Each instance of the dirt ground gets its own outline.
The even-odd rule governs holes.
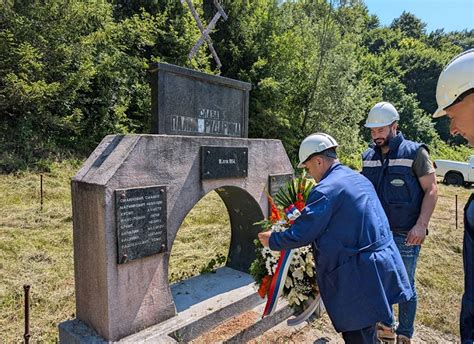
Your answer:
[[[341,336],[336,332],[332,326],[327,314],[323,314],[321,318],[313,320],[311,323],[305,323],[295,327],[290,327],[286,325],[286,321],[263,333],[247,343],[251,344],[274,343],[296,344],[305,343],[319,344],[328,343],[338,344],[344,342]],[[261,315],[252,310],[229,320],[212,330],[195,339],[192,343],[199,344],[221,343],[231,337],[242,329],[248,327],[259,319]],[[425,344],[460,343],[459,338],[422,325],[417,325],[415,335],[412,341],[415,344]]]
[[[341,336],[335,331],[331,324],[327,314],[324,314],[322,318],[316,320],[312,323],[298,329],[293,329],[287,326],[283,323],[272,329],[264,333],[250,342],[251,344],[264,343],[312,343],[316,344],[331,343],[344,343]],[[416,331],[412,343],[417,344],[428,344],[456,343],[460,343],[459,338],[451,335],[445,334],[433,329],[421,325],[416,327]]]

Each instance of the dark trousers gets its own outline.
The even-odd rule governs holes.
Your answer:
[[[460,317],[460,321],[461,343],[464,344],[474,344],[474,300],[468,299],[466,294],[463,294],[462,305]]]
[[[359,330],[343,332],[342,333],[343,338],[346,344],[376,344],[378,343],[376,331],[376,324]]]
[[[465,280],[465,288],[463,297],[460,318],[460,326],[461,344],[474,344],[474,194],[472,194],[465,208],[464,221],[465,226],[463,248],[463,257]]]

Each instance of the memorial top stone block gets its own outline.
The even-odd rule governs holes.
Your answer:
[[[157,63],[151,65],[150,72],[152,95],[152,134],[159,134],[201,136],[248,137],[248,108],[250,84],[245,82],[208,74],[169,64]]]

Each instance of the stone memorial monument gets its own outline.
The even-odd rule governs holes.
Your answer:
[[[269,212],[265,188],[273,194],[292,176],[293,169],[280,140],[248,139],[248,101],[250,84],[160,63],[151,67],[153,134],[133,135],[113,135],[105,137],[72,179],[73,229],[76,302],[76,318],[59,325],[61,343],[83,343],[115,341],[127,341],[123,338],[157,324],[173,320],[181,310],[177,305],[183,293],[174,295],[168,282],[169,259],[174,240],[184,218],[200,199],[211,191],[216,191],[223,201],[229,214],[231,229],[231,241],[225,271],[235,271],[239,277],[244,276],[255,257],[254,241],[260,228],[253,224],[263,219]],[[175,334],[179,329],[180,319],[171,326]],[[249,303],[255,304],[257,298],[253,289]],[[228,304],[220,316],[225,316],[232,304]],[[183,337],[189,339],[200,332],[195,329],[193,334]]]

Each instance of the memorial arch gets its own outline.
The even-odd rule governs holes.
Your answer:
[[[116,340],[151,325],[158,323],[174,316],[176,309],[168,281],[169,252],[181,223],[187,214],[204,195],[213,190],[219,194],[226,206],[231,221],[231,241],[227,267],[245,272],[254,258],[254,241],[259,230],[253,223],[262,219],[268,214],[268,204],[265,189],[272,189],[271,181],[292,175],[293,169],[281,142],[273,140],[221,137],[154,135],[106,136],[72,180],[74,235],[74,248],[77,318],[96,330],[100,335],[109,340]]]
[[[115,341],[135,333],[146,336],[154,331],[153,338],[168,340],[173,336],[189,340],[207,328],[242,311],[242,307],[250,308],[261,301],[253,288],[253,279],[246,273],[255,256],[254,240],[260,229],[253,224],[268,214],[267,190],[273,195],[293,174],[293,169],[280,140],[248,139],[248,116],[250,83],[207,74],[173,65],[158,63],[150,66],[149,72],[152,98],[151,129],[153,134],[127,135],[112,135],[104,138],[72,180],[73,226],[76,308],[76,319],[59,324],[60,342],[89,342],[90,336],[97,336],[108,341]],[[231,294],[239,297],[223,297],[215,306],[215,314],[209,314],[207,303],[215,299],[200,294],[204,301],[197,306],[183,295],[190,295],[186,289],[170,288],[168,280],[170,253],[179,228],[186,215],[203,196],[213,190],[217,192],[225,204],[230,219],[231,241],[226,266],[215,273],[225,275],[211,287],[215,295],[224,290],[222,281],[237,281]],[[204,310],[203,322],[196,326],[187,320],[198,317],[193,313],[187,318],[183,308],[192,311],[199,308]],[[140,342],[144,337],[135,337],[131,342]],[[153,330],[146,329],[154,324]]]

